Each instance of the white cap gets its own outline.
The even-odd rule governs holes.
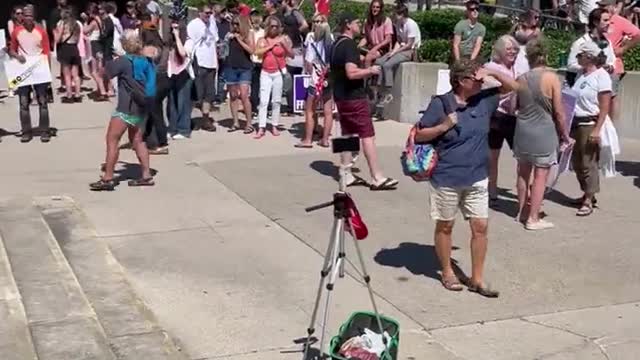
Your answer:
[[[578,54],[587,54],[595,57],[599,55],[602,51],[598,45],[593,41],[587,41],[580,45],[578,52]]]

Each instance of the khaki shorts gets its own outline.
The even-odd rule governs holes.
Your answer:
[[[489,201],[488,188],[488,179],[484,179],[473,184],[472,186],[460,188],[436,187],[429,183],[429,196],[431,212],[431,216],[432,220],[449,221],[454,220],[459,209],[465,219],[475,218],[488,219],[488,205]]]

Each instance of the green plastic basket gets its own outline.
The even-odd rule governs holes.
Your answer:
[[[331,340],[328,354],[332,360],[348,360],[339,354],[340,348],[344,342],[353,337],[358,336],[364,333],[364,328],[367,328],[379,334],[379,329],[375,313],[369,312],[354,312],[345,323],[341,325],[338,335],[334,336]],[[392,340],[387,344],[387,348],[380,357],[380,360],[396,360],[398,351],[400,331],[399,323],[393,319],[380,315],[383,330],[387,332]]]

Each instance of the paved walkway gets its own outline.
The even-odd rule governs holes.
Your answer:
[[[79,204],[126,271],[128,279],[165,329],[175,336],[193,359],[301,359],[295,340],[305,335],[331,221],[330,210],[306,214],[303,207],[328,200],[335,189],[335,157],[324,149],[294,150],[300,119],[284,119],[291,131],[278,138],[268,136],[259,142],[239,133],[196,133],[191,140],[171,143],[171,155],[152,159],[152,167],[158,171],[156,188],[134,189],[122,185],[113,193],[89,193],[87,183],[96,179],[104,153],[104,132],[112,104],[55,105],[51,106],[52,123],[61,130],[50,144],[20,144],[15,137],[4,137],[0,147],[0,199],[28,196],[68,195]],[[387,174],[402,179],[397,192],[373,193],[364,189],[352,190],[372,234],[362,245],[382,312],[401,321],[400,359],[466,359],[471,360],[526,359],[636,359],[640,346],[640,249],[637,245],[640,174],[640,143],[625,141],[618,177],[603,181],[600,210],[587,219],[576,218],[566,199],[578,195],[575,179],[566,175],[544,207],[558,228],[542,233],[527,233],[514,221],[513,160],[504,152],[500,183],[504,188],[500,207],[491,213],[490,246],[486,270],[492,284],[503,292],[498,300],[486,300],[468,292],[446,293],[437,280],[437,263],[432,244],[433,224],[428,220],[425,188],[402,177],[398,159],[408,126],[389,121],[375,124],[379,139],[381,161]],[[366,291],[354,270],[348,266],[349,276],[337,283],[328,333],[333,334],[352,311],[370,309]],[[456,250],[453,255],[463,270],[470,270],[467,226],[460,220],[454,231]],[[17,100],[11,99],[0,105],[0,128],[17,131]],[[138,170],[133,152],[122,151],[120,169],[122,176],[135,176]],[[366,176],[364,160],[358,164]],[[348,253],[352,262],[354,253],[349,246]]]

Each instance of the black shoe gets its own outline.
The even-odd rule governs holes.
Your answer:
[[[32,134],[28,133],[23,133],[20,140],[21,143],[26,143],[30,142],[33,138]]]
[[[50,136],[49,132],[44,132],[40,137],[40,139],[42,143],[46,143],[50,142]]]
[[[82,103],[83,99],[82,101],[82,96],[77,96],[73,98],[73,102],[78,103]]]
[[[70,104],[75,102],[73,98],[71,97],[70,97],[64,96],[66,97],[62,97],[61,102],[61,103],[66,104]]]

